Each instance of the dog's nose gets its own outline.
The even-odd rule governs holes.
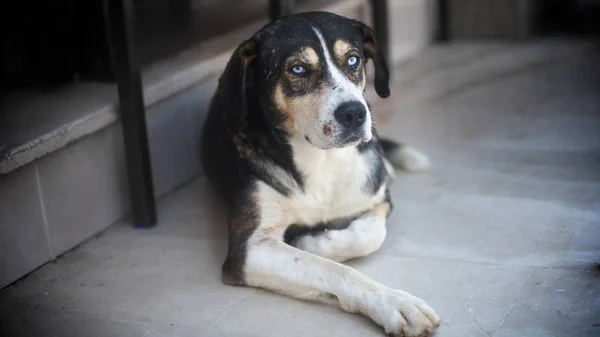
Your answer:
[[[361,103],[356,101],[354,102],[345,102],[338,106],[334,113],[335,119],[343,126],[349,128],[355,128],[361,126],[365,121],[367,112],[365,106]]]

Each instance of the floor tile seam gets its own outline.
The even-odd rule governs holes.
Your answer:
[[[207,331],[212,329],[221,321],[238,307],[249,298],[256,293],[256,289],[252,289],[252,290],[249,294],[245,296],[231,307],[220,317],[214,322],[204,329],[205,330]]]
[[[550,266],[534,265],[522,264],[506,263],[494,261],[471,260],[447,257],[437,256],[409,255],[399,255],[393,253],[393,249],[399,244],[400,238],[397,238],[397,241],[392,248],[392,251],[388,252],[377,252],[372,255],[374,255],[394,257],[415,259],[424,260],[435,260],[456,262],[463,263],[475,264],[479,265],[500,266],[506,267],[525,268],[523,269],[532,268],[548,270],[573,270],[573,268],[557,266]]]
[[[518,301],[520,299],[523,292],[527,284],[531,278],[534,272],[537,268],[533,267],[530,272],[528,276],[523,283],[519,291],[515,296],[509,308],[502,319],[498,327],[494,333],[493,332],[492,337],[497,335],[499,333],[508,317]]]

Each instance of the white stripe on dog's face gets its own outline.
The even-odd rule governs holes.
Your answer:
[[[319,110],[318,118],[321,120],[331,121],[337,125],[336,130],[341,130],[334,137],[338,136],[343,131],[343,127],[336,122],[334,116],[334,112],[342,103],[355,101],[361,103],[367,112],[366,116],[366,120],[362,127],[362,141],[368,141],[372,138],[371,121],[370,113],[366,102],[363,96],[364,84],[364,80],[359,84],[352,82],[340,69],[337,63],[333,60],[332,55],[319,29],[313,28],[313,30],[319,39],[325,61],[325,67],[331,78],[332,82],[332,89],[326,92]],[[364,66],[362,70],[364,77]],[[334,140],[335,143],[341,140]]]
[[[372,137],[372,122],[369,110],[363,95],[366,82],[364,65],[366,61],[360,51],[361,47],[341,38],[334,40],[330,49],[319,29],[312,28],[316,38],[309,43],[298,47],[296,51],[284,57],[281,75],[274,84],[271,99],[283,118],[285,129],[320,149],[328,149],[356,145],[362,141],[369,141]],[[350,126],[342,116],[350,110],[340,110],[336,119],[336,110],[342,106],[355,112],[363,112],[360,122],[352,121]],[[351,66],[348,61],[351,56],[356,58]],[[350,114],[349,117],[358,116]]]

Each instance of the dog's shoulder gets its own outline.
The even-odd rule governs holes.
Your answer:
[[[218,90],[212,100],[207,118],[204,125],[201,148],[203,166],[208,179],[217,190],[230,204],[234,202],[236,198],[247,198],[249,191],[255,191],[259,182],[266,184],[280,194],[287,197],[297,190],[302,190],[304,178],[298,171],[293,161],[292,149],[285,133],[276,129],[264,116],[260,108],[250,102],[248,115],[241,119],[234,113],[235,109],[240,109],[239,102],[229,99]]]

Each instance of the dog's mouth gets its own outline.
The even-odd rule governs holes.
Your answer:
[[[311,140],[309,136],[304,137],[307,142],[313,146],[323,149],[336,148],[342,148],[357,145],[364,141],[368,141],[367,136],[366,138],[365,132],[357,131],[353,131],[351,132],[347,132],[342,134],[334,139],[330,146],[322,147],[317,145]]]
[[[356,145],[364,141],[368,141],[366,134],[363,130],[350,130],[350,131],[342,133],[338,139],[339,139],[337,147],[345,147],[349,146]]]
[[[363,139],[364,138],[357,135],[350,135],[341,143],[340,147],[344,147],[360,143]]]

